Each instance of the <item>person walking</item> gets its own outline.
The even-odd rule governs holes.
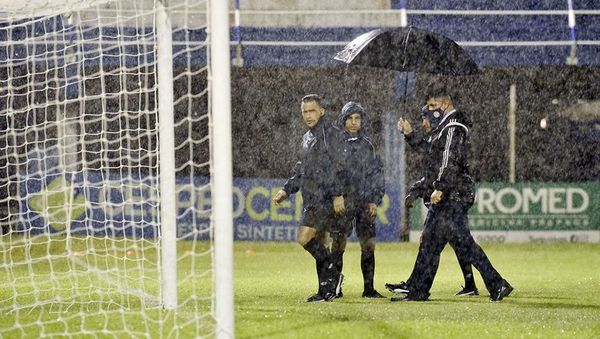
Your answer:
[[[453,242],[458,256],[466,258],[481,274],[492,301],[500,301],[512,292],[513,288],[494,268],[483,250],[474,240],[468,227],[468,209],[471,204],[466,204],[461,194],[466,186],[473,186],[469,173],[469,164],[468,160],[470,147],[469,132],[464,114],[454,108],[452,99],[446,87],[438,82],[429,87],[427,94],[427,117],[432,125],[432,133],[426,143],[417,140],[420,148],[427,150],[424,160],[424,181],[426,202],[429,206],[416,261],[412,272],[407,294],[403,297],[394,297],[390,301],[425,301],[431,296],[429,292],[438,269],[441,252],[448,242]],[[412,129],[408,121],[400,118],[398,125],[399,130],[410,140]]]
[[[344,195],[345,169],[341,143],[342,139],[341,131],[334,127],[331,121],[326,116],[321,97],[315,94],[311,94],[301,98],[301,113],[308,130],[302,137],[300,157],[295,166],[292,175],[285,183],[283,189],[278,191],[271,201],[278,206],[287,197],[301,190],[303,201],[303,218],[297,233],[297,241],[315,259],[319,284],[318,292],[308,298],[306,302],[318,302],[331,300],[340,292],[343,276],[336,268],[332,260],[331,255],[324,243],[330,228],[336,224],[337,215],[345,211]]]
[[[433,129],[429,117],[430,115],[434,125],[436,128],[439,119],[436,120],[432,113],[430,114],[426,105],[421,108],[422,128],[420,131],[409,131],[409,135],[406,139],[412,147],[419,149],[423,154],[427,151],[426,147]],[[479,295],[474,278],[471,262],[467,258],[459,256],[456,250],[454,241],[449,241],[450,246],[452,247],[457,257],[464,279],[464,286],[454,295],[459,296],[474,296]],[[413,208],[416,200],[422,198],[426,209],[430,203],[425,203],[430,199],[426,194],[428,190],[425,184],[425,177],[422,177],[411,185],[404,200],[404,208],[407,209]],[[462,200],[469,207],[473,204],[475,193],[473,185],[463,185],[460,192],[455,196]],[[412,275],[406,282],[402,281],[399,283],[386,283],[385,286],[390,292],[397,293],[409,293],[408,286],[410,283]]]

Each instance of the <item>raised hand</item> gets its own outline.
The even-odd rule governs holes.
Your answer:
[[[397,125],[397,129],[402,133],[405,135],[411,134],[413,130],[411,125],[409,121],[401,117],[398,121]]]

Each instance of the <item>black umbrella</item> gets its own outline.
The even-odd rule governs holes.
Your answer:
[[[473,75],[479,73],[479,68],[469,55],[454,41],[440,34],[412,27],[386,29],[376,29],[361,35],[353,40],[333,58],[349,65],[358,65],[382,68],[404,72],[422,72],[434,74],[454,76],[467,75]]]
[[[469,55],[454,41],[440,34],[411,27],[384,29],[376,29],[361,35],[350,42],[343,50],[336,54],[335,59],[344,62],[348,65],[355,65],[375,67],[404,72],[413,72],[452,76],[473,75],[479,73],[479,68]],[[410,225],[409,209],[405,208],[402,220],[402,240],[406,240]],[[404,89],[404,105],[406,105],[408,74],[406,74]]]

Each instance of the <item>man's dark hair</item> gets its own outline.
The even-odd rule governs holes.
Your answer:
[[[314,101],[320,106],[323,99],[322,98],[322,97],[316,94],[311,94],[304,96],[301,100],[302,103],[305,103],[309,102]]]
[[[431,83],[430,83],[426,91],[425,95],[425,99],[427,100],[431,98],[437,98],[447,96],[451,97],[451,94],[445,82],[441,81],[435,81]]]

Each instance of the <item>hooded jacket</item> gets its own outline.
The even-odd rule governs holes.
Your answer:
[[[283,189],[289,196],[301,190],[303,198],[304,209],[319,206],[332,206],[333,197],[344,194],[344,183],[347,179],[343,162],[341,140],[342,142],[342,132],[336,128],[327,117],[323,116],[315,126],[307,131],[302,137],[300,158],[295,165],[292,176],[285,183]]]
[[[415,183],[409,191],[416,196],[421,196],[425,203],[429,202],[430,197],[434,190],[443,191],[442,202],[450,200],[472,205],[475,197],[475,190],[473,181],[470,175],[470,166],[468,160],[470,150],[469,129],[470,125],[463,113],[453,110],[448,113],[427,139],[412,133],[405,137],[409,144],[424,154],[423,164],[424,170],[424,177]]]
[[[385,191],[385,185],[383,165],[370,139],[364,135],[362,128],[356,136],[344,131],[343,149],[346,167],[347,177],[345,192],[347,192],[348,200],[352,201],[360,205],[370,203],[381,204]],[[338,124],[343,130],[347,118],[354,113],[359,113],[361,116],[363,127],[367,119],[366,112],[358,103],[352,102],[348,102],[343,108],[338,117]]]

